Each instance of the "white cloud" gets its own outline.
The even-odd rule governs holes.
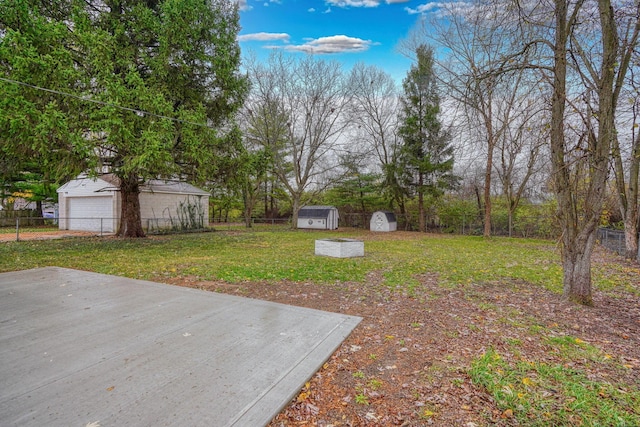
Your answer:
[[[464,1],[457,2],[431,2],[419,5],[415,8],[405,7],[405,10],[410,14],[424,14],[432,12],[440,12],[444,10],[448,11],[444,15],[452,13],[461,14],[469,13],[467,12],[474,9],[473,5]]]
[[[315,8],[311,8],[307,10],[309,11],[307,12],[313,13],[317,10]]]
[[[338,7],[378,7],[382,0],[327,0],[326,3]]]
[[[289,34],[285,33],[271,33],[261,32],[259,33],[255,33],[239,35],[237,38],[239,42],[248,41],[269,41],[280,40],[288,44],[290,38]]]
[[[384,1],[382,0],[326,0],[326,4],[333,6],[344,8],[353,7],[365,7],[370,8],[377,7]],[[397,4],[409,2],[411,0],[384,0],[385,4]]]
[[[442,7],[443,3],[430,2],[425,4],[419,5],[415,8],[406,7],[405,10],[410,14],[420,14],[429,12],[438,9]]]
[[[247,11],[253,9],[253,7],[248,5],[247,2],[247,0],[237,0],[237,2],[239,6],[239,10],[242,11]]]
[[[285,50],[317,54],[348,53],[351,52],[360,52],[368,50],[370,46],[376,44],[369,40],[363,40],[358,38],[350,37],[343,35],[334,35],[336,36],[324,37],[313,39],[301,45],[289,45],[285,47]]]

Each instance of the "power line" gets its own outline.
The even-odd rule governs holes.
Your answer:
[[[50,93],[74,98],[79,100],[93,103],[105,106],[116,108],[134,113],[138,115],[145,115],[163,119],[171,120],[171,121],[214,129],[214,128],[209,125],[176,118],[153,113],[143,110],[126,107],[115,104],[93,99],[83,97],[69,93],[46,88],[11,79],[0,77],[0,81],[2,81],[19,85]]]

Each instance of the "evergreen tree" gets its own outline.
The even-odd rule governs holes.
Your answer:
[[[399,134],[403,141],[397,165],[397,172],[400,176],[400,181],[407,192],[418,196],[419,216],[419,231],[426,231],[425,202],[425,194],[435,198],[442,195],[445,189],[450,188],[457,181],[452,174],[453,164],[453,149],[450,143],[450,134],[442,128],[442,124],[439,118],[440,108],[440,100],[437,89],[433,66],[434,62],[432,48],[421,44],[416,50],[417,63],[412,66],[403,82],[403,94],[401,98],[401,112]]]
[[[84,105],[81,99],[74,97],[60,96],[57,91],[69,91],[82,84],[82,70],[77,66],[79,57],[76,49],[68,48],[78,45],[63,18],[69,9],[69,2],[63,1],[47,4],[30,0],[0,0],[0,185],[5,193],[15,191],[14,183],[24,181],[24,175],[33,172],[41,175],[43,184],[67,179],[88,166],[88,155],[82,135],[83,131]],[[40,87],[50,89],[43,92]]]
[[[2,155],[21,157],[33,128],[39,130],[37,144],[29,144],[33,152],[47,159],[60,152],[73,154],[58,177],[67,176],[70,171],[103,165],[118,177],[122,205],[119,235],[129,237],[143,236],[139,199],[139,184],[153,178],[185,178],[196,183],[210,179],[219,169],[219,159],[240,148],[240,137],[233,120],[235,112],[243,102],[247,87],[246,79],[239,74],[240,51],[236,38],[239,28],[238,5],[227,0],[164,0],[150,1],[128,0],[69,0],[41,10],[34,0],[0,0],[0,11],[22,14],[14,19],[3,21],[0,33],[0,72],[10,80],[48,89],[54,84],[57,94],[6,81],[0,87],[3,95],[12,94],[22,105],[10,99],[0,106],[1,126],[9,131],[3,137],[12,141]],[[48,105],[38,100],[36,95],[21,96],[26,90],[49,96],[53,99]],[[39,72],[51,73],[56,79],[41,79]],[[46,47],[56,54],[54,63]],[[36,52],[32,47],[45,46]]]

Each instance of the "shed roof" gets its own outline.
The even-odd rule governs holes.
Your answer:
[[[382,211],[385,215],[388,222],[397,222],[396,216],[394,212],[390,211]]]
[[[298,216],[300,218],[325,218],[333,211],[337,211],[336,207],[330,206],[307,206],[300,209]]]
[[[205,196],[209,196],[209,193],[188,183],[175,180],[163,180],[156,179],[147,181],[140,186],[141,192],[182,194]],[[96,192],[111,192],[118,191],[120,183],[120,179],[113,174],[103,174],[95,178],[89,178],[86,174],[82,174],[75,179],[66,183],[58,189],[58,192],[69,191],[81,185],[82,181],[89,180],[95,183],[99,181],[104,182],[104,186],[93,191]]]

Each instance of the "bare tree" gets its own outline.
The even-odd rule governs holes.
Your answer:
[[[283,140],[275,146],[271,145],[272,171],[287,190],[291,201],[293,212],[293,227],[297,224],[298,211],[302,206],[304,194],[313,194],[323,189],[334,165],[334,153],[339,151],[340,138],[347,124],[342,113],[349,101],[348,90],[343,73],[338,63],[319,60],[309,55],[301,59],[278,52],[274,52],[265,64],[252,63],[248,65],[249,76],[252,81],[252,102],[256,105],[264,105],[269,101],[280,110],[278,114],[278,130],[283,133]]]
[[[618,35],[613,6],[609,0],[598,0],[596,10],[583,10],[584,0],[570,3],[563,0],[555,0],[553,4],[554,28],[554,39],[549,41],[553,52],[552,75],[551,158],[554,186],[558,201],[558,215],[562,229],[563,295],[570,300],[587,305],[592,305],[591,259],[605,195],[611,149],[615,131],[614,121],[616,101],[615,97],[616,75],[623,76],[627,71],[618,64]],[[596,85],[587,91],[587,97],[594,96],[594,102],[588,102],[582,134],[578,135],[577,144],[566,136],[566,108],[569,100],[567,88],[569,54],[577,70],[580,65],[588,66],[590,77]],[[577,24],[593,12],[596,19],[592,19],[585,46],[579,38],[581,34]],[[599,49],[599,54],[589,57],[584,54],[586,46]],[[596,24],[597,43],[591,43]],[[595,113],[598,120],[594,123],[591,119]]]
[[[443,4],[440,14],[446,16],[446,20],[421,21],[404,43],[403,50],[407,50],[421,39],[430,38],[445,52],[438,62],[439,71],[437,75],[450,102],[458,103],[457,120],[463,122],[472,141],[479,142],[485,157],[483,200],[484,210],[484,237],[491,237],[492,185],[496,148],[508,141],[509,129],[522,113],[516,110],[522,105],[525,91],[519,86],[524,86],[526,68],[512,69],[506,74],[500,66],[500,60],[513,51],[514,40],[511,27],[494,18],[500,15],[500,6],[496,3],[476,1],[461,9],[459,4]]]
[[[505,124],[505,129],[497,143],[499,158],[495,168],[502,188],[502,193],[508,204],[508,223],[509,237],[513,233],[513,219],[522,198],[527,192],[532,176],[542,169],[540,158],[547,140],[548,133],[543,115],[545,111],[543,103],[530,95],[529,90],[533,88],[531,84],[518,84],[515,92],[519,95],[507,98],[512,104],[503,110],[504,117],[499,120]]]
[[[631,105],[631,117],[629,125],[630,130],[625,137],[629,140],[627,161],[623,162],[622,151],[620,145],[618,132],[616,133],[613,143],[613,157],[615,177],[619,208],[624,222],[625,240],[625,256],[630,259],[640,259],[638,232],[640,225],[639,189],[640,171],[640,133],[638,128],[640,123],[640,91],[634,82],[632,93],[633,97],[629,98]]]
[[[627,79],[622,79],[623,75],[619,72],[616,84],[617,100],[621,96],[629,100],[621,103],[629,108],[623,112],[625,117],[619,120],[628,128],[620,131],[620,125],[616,124],[618,130],[614,134],[612,150],[612,158],[615,176],[616,192],[620,212],[624,222],[625,240],[625,256],[630,259],[640,259],[638,239],[638,232],[640,225],[639,193],[640,165],[640,133],[638,129],[640,118],[640,55],[637,48],[640,29],[640,3],[638,3],[636,13],[627,14],[621,18],[620,29],[622,67],[626,62],[629,69],[629,75]],[[626,162],[623,156],[624,150],[619,142],[622,137],[628,140]],[[620,105],[616,108],[620,112]]]
[[[256,59],[252,58],[249,62],[250,77],[252,84],[251,90],[244,107],[241,111],[242,119],[244,155],[243,162],[238,171],[241,178],[240,189],[243,197],[245,216],[245,223],[248,228],[251,224],[251,215],[258,198],[261,187],[264,183],[265,189],[270,176],[273,172],[274,159],[283,156],[289,131],[288,126],[289,118],[279,92],[277,82],[267,73],[262,73]]]
[[[366,150],[367,158],[373,157],[383,174],[386,190],[389,194],[392,203],[396,203],[405,215],[405,207],[403,193],[400,188],[394,168],[398,155],[399,144],[397,132],[398,128],[398,93],[396,85],[392,77],[377,67],[358,63],[353,68],[349,77],[349,86],[351,93],[351,102],[347,111],[348,120],[353,124],[354,139]]]

